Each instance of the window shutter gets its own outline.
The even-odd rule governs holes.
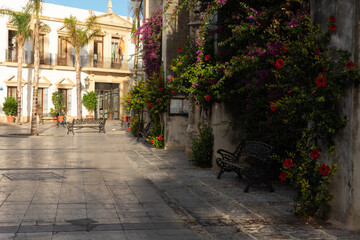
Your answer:
[[[48,113],[51,111],[48,108],[48,88],[44,88],[43,91],[43,113]]]
[[[67,115],[70,115],[71,117],[71,110],[72,94],[72,89],[68,89],[67,92]]]

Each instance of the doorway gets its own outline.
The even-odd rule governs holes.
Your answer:
[[[95,91],[97,95],[98,101],[97,110],[96,108],[95,117],[97,119],[119,119],[120,98],[119,91],[119,84],[105,83],[95,83]]]

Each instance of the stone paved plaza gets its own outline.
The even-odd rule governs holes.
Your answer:
[[[39,136],[33,138],[25,134],[30,132],[29,124],[18,126],[4,123],[0,124],[0,239],[13,239],[94,240],[149,239],[153,240],[170,239],[337,239],[360,239],[360,233],[346,231],[326,223],[322,224],[307,223],[294,217],[289,203],[293,192],[284,185],[274,182],[275,193],[269,193],[265,186],[252,187],[249,194],[243,193],[245,181],[239,181],[235,174],[225,173],[220,181],[216,179],[217,171],[197,168],[189,165],[185,152],[157,150],[131,136],[127,130],[121,126],[119,121],[107,121],[106,134],[99,134],[92,130],[83,129],[67,136],[65,128],[57,128],[50,123],[39,126]]]

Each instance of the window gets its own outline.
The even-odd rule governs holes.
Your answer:
[[[7,60],[11,62],[16,62],[17,60],[17,47],[16,36],[16,32],[11,30],[9,30],[8,33],[8,47],[7,56]]]
[[[174,99],[170,99],[170,109],[169,114],[172,115],[187,115],[188,113],[188,109],[189,101],[184,98],[172,98]]]
[[[38,92],[37,107],[37,112],[38,114],[42,114],[43,112],[43,107],[44,97],[43,99],[44,93],[44,89],[42,88],[38,88]]]
[[[121,67],[121,63],[124,57],[125,46],[125,42],[121,36],[121,38],[115,37],[112,38],[111,49],[111,67],[114,68],[119,68]]]
[[[45,54],[44,51],[45,39],[45,35],[40,35],[39,37],[40,53],[40,63],[43,64],[45,63],[45,56],[44,58]]]
[[[58,92],[64,94],[65,98],[65,102],[66,104],[65,108],[65,112],[67,112],[68,108],[67,104],[68,106],[68,90],[66,89],[58,89]]]
[[[7,97],[15,97],[13,98],[17,99],[17,95],[16,93],[17,87],[7,87]]]
[[[95,37],[94,42],[94,50],[93,48],[94,56],[94,67],[103,67],[103,37]]]
[[[59,37],[58,40],[58,65],[65,66],[67,66],[67,44],[66,40],[62,37]]]

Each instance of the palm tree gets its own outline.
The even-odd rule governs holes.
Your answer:
[[[134,69],[133,80],[135,84],[137,83],[138,61],[139,50],[140,44],[139,35],[136,35],[137,31],[140,27],[140,13],[142,13],[143,9],[143,2],[142,0],[134,1],[134,2],[138,2],[139,6],[137,8],[135,7],[136,3],[134,5],[130,4],[132,5],[129,5],[130,12],[132,10],[134,16],[132,26],[132,34],[134,38],[135,42],[134,64]]]
[[[32,112],[31,123],[31,134],[32,136],[37,135],[37,100],[38,94],[39,72],[40,58],[39,54],[40,50],[39,40],[40,18],[40,14],[42,10],[42,6],[43,0],[29,0],[28,2],[28,6],[31,10],[32,8],[33,16],[35,16],[34,31],[34,36],[35,40],[34,47],[35,45],[34,62],[34,71],[33,92]]]
[[[81,48],[85,47],[94,37],[98,35],[101,31],[99,27],[96,23],[96,16],[92,14],[86,21],[85,26],[80,26],[78,19],[74,16],[70,15],[70,17],[64,19],[64,24],[68,31],[68,36],[64,39],[68,42],[74,47],[75,51],[75,64],[76,78],[77,100],[77,117],[78,119],[82,118],[81,93],[80,70],[80,52]]]
[[[11,10],[1,9],[0,12],[1,15],[5,14],[10,16],[10,22],[16,29],[15,33],[17,46],[18,46],[18,54],[17,58],[18,62],[17,67],[17,99],[18,103],[17,112],[17,123],[20,123],[21,113],[21,104],[22,100],[21,95],[22,89],[21,85],[22,81],[22,67],[23,57],[24,45],[26,41],[31,35],[30,23],[31,19],[30,9],[26,7],[23,10],[23,12],[16,12]]]

